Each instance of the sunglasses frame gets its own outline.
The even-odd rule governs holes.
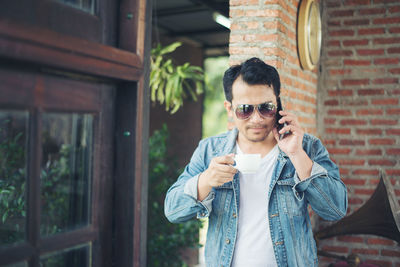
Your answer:
[[[270,102],[266,102],[255,105],[249,104],[241,104],[235,105],[237,106],[233,108],[233,111],[236,117],[240,120],[246,120],[250,118],[254,113],[256,109],[258,113],[262,118],[270,118],[276,115],[277,105],[269,101]],[[240,118],[237,114],[237,109],[241,106],[247,106],[252,107],[252,111],[250,115],[244,118]],[[260,111],[261,106],[266,104],[273,107],[273,109],[270,109],[271,113],[271,115],[263,115]],[[233,106],[232,102],[231,105]]]

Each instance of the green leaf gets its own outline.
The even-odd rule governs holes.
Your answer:
[[[159,54],[162,55],[169,53],[170,53],[176,50],[176,48],[182,45],[182,43],[180,42],[175,42],[165,47],[160,50]]]
[[[183,101],[189,96],[196,101],[197,98],[196,94],[202,93],[202,87],[199,87],[197,84],[204,84],[204,72],[202,68],[197,66],[191,66],[189,62],[187,62],[182,65],[174,66],[172,59],[166,58],[166,54],[173,52],[174,50],[182,44],[178,42],[163,47],[159,44],[151,50],[151,66],[150,83],[151,92],[150,96],[152,102],[158,102],[161,104],[165,104],[165,109],[171,113],[175,113],[183,104]],[[192,84],[196,84],[196,89],[192,87]]]
[[[200,95],[201,94],[203,93],[203,83],[199,81],[197,81],[195,82],[196,88],[196,93]]]
[[[4,224],[7,219],[8,213],[8,209],[2,216],[2,223]]]
[[[157,99],[162,105],[165,99],[165,96],[163,90],[161,89],[165,87],[165,80],[161,80],[159,86],[159,88],[157,96]]]

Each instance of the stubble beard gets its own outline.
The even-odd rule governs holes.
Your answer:
[[[250,126],[247,126],[246,129],[246,139],[251,142],[256,143],[263,142],[268,137],[272,130],[272,127],[270,130],[268,125],[254,125]],[[249,130],[253,128],[263,128],[265,132],[261,135],[253,136],[249,133]]]

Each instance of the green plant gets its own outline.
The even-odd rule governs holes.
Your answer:
[[[58,153],[52,156],[58,156],[53,158],[51,157],[47,160],[45,165],[41,169],[41,197],[42,201],[41,224],[41,228],[40,230],[42,235],[52,235],[61,232],[71,224],[69,217],[74,213],[73,207],[70,207],[71,198],[70,183],[72,173],[70,160],[71,154],[73,150],[73,146],[69,144],[62,144],[59,149]]]
[[[181,42],[176,42],[164,47],[159,44],[151,50],[151,70],[150,77],[151,99],[152,102],[158,102],[162,105],[165,101],[165,109],[173,114],[183,105],[183,100],[190,95],[196,102],[197,98],[196,94],[200,94],[203,92],[204,72],[202,68],[197,66],[193,66],[188,63],[182,64],[184,65],[175,66],[171,59],[166,57],[166,54],[170,53],[176,50],[177,47],[181,46]]]
[[[0,243],[5,244],[11,244],[25,239],[26,208],[27,210],[26,199],[27,186],[26,177],[26,140],[25,131],[20,129],[14,129],[7,119],[0,122]],[[56,147],[54,153],[45,160],[41,167],[41,202],[42,206],[41,213],[41,221],[40,230],[42,235],[51,235],[61,232],[71,225],[76,221],[83,220],[79,217],[83,215],[72,209],[77,209],[79,203],[72,202],[73,197],[77,198],[77,194],[71,195],[71,181],[73,178],[71,158],[72,153],[78,154],[82,152],[80,147],[74,149],[72,145],[68,144],[62,144]]]
[[[204,138],[219,134],[227,130],[228,116],[223,104],[225,98],[222,86],[222,81],[224,72],[229,66],[229,61],[228,57],[220,57],[216,58],[206,58],[204,66],[207,79],[203,106],[204,106],[202,123],[203,135],[202,133],[203,138]],[[218,120],[214,119],[218,117]]]
[[[24,231],[26,212],[26,207],[25,203],[26,196],[25,192],[26,182],[26,155],[24,142],[25,138],[23,133],[21,132],[8,131],[4,129],[11,122],[8,120],[2,120],[0,127],[0,195],[0,226],[0,241],[5,244],[9,244],[20,241],[24,238]]]
[[[184,264],[179,253],[183,248],[190,247],[198,247],[198,235],[201,222],[195,219],[189,221],[185,223],[175,224],[168,222],[164,215],[164,204],[165,195],[170,185],[174,182],[181,172],[172,158],[168,154],[167,148],[169,132],[165,123],[162,129],[155,131],[149,140],[149,193],[148,197],[149,201],[148,218],[148,247],[147,254],[148,266],[157,267],[163,266],[174,267],[182,267]]]

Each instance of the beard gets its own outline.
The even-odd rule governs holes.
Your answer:
[[[269,135],[272,131],[272,127],[266,124],[257,124],[255,125],[249,125],[245,127],[246,139],[250,141],[255,143],[264,141]],[[255,131],[253,134],[252,129],[256,129],[256,133]]]

